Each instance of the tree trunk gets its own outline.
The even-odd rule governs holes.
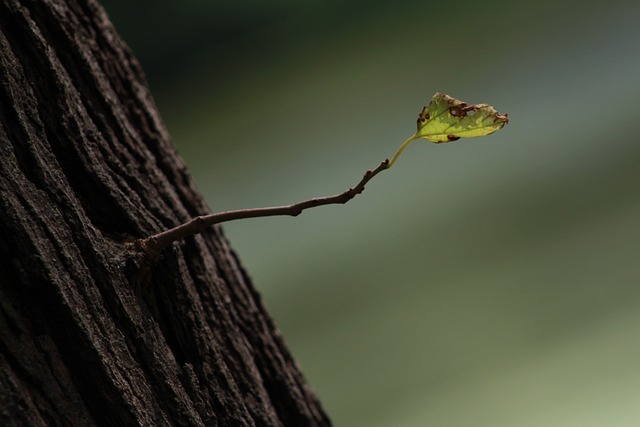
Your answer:
[[[102,9],[92,0],[0,0],[0,425],[121,426],[214,426],[330,426],[330,422],[298,369],[250,281],[218,227],[165,249],[158,260],[145,259],[131,242],[209,212],[161,122],[137,61],[115,32]]]

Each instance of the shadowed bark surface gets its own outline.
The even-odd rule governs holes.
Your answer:
[[[232,250],[217,228],[168,247],[156,262],[143,258],[130,243],[209,212],[161,122],[137,61],[115,32],[102,9],[92,0],[0,0],[0,425],[121,426],[330,426],[329,420],[301,374]]]

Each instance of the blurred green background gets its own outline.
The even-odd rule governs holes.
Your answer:
[[[282,204],[343,191],[395,150],[415,129],[417,114],[437,90],[469,102],[487,102],[510,115],[511,124],[491,137],[438,145],[416,141],[392,168],[375,178],[363,194],[344,206],[320,207],[296,217],[257,219],[225,224],[224,230],[249,271],[307,377],[314,386],[336,426],[467,426],[471,427],[638,426],[640,422],[640,152],[638,101],[640,93],[640,4],[636,1],[437,2],[328,0],[140,1],[102,1],[119,31],[142,62],[167,127],[213,211]]]

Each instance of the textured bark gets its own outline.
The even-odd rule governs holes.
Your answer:
[[[145,425],[150,426],[326,426],[330,423],[285,346],[253,286],[218,228],[165,249],[157,262],[149,263],[134,250],[133,240],[159,232],[208,211],[162,125],[137,62],[115,32],[102,9],[93,0],[0,0],[0,425],[121,426]]]

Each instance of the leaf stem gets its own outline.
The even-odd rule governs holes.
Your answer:
[[[297,216],[304,210],[314,207],[331,204],[344,204],[362,192],[369,181],[376,175],[390,166],[389,160],[385,159],[378,167],[372,170],[367,170],[357,185],[337,195],[309,199],[289,205],[272,207],[244,209],[210,214],[196,217],[183,224],[144,239],[137,240],[134,244],[148,256],[153,259],[157,258],[162,250],[174,242],[181,239],[195,235],[216,224],[229,221],[241,219],[282,215]],[[394,158],[396,158],[410,140],[405,142]]]
[[[409,138],[404,142],[402,144],[397,151],[390,161],[387,166],[387,168],[389,168],[394,164],[396,160],[399,156],[409,144],[415,140],[420,138],[416,133]]]

